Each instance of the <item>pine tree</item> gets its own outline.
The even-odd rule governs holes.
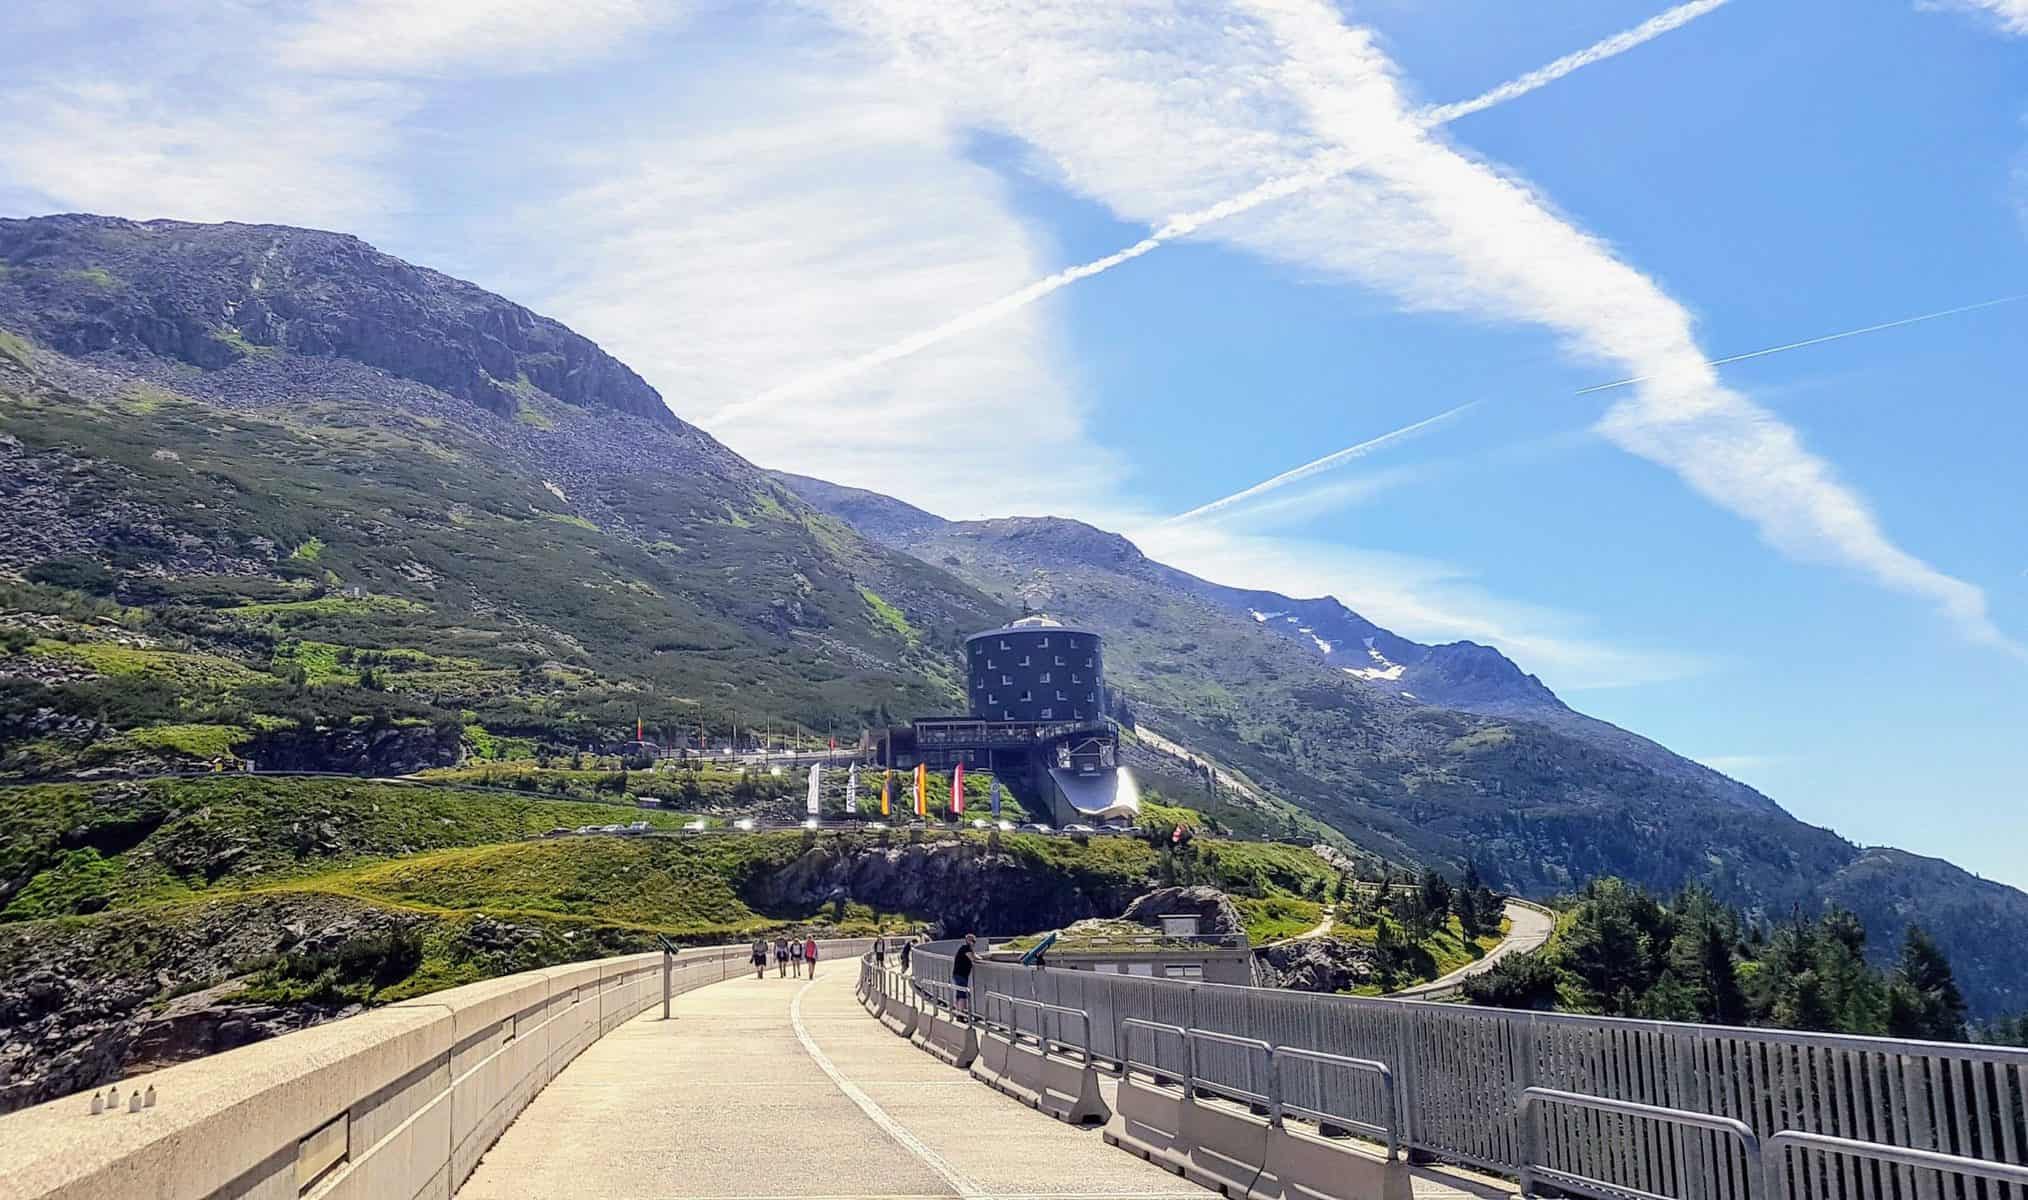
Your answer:
[[[1966,1005],[1947,958],[1923,928],[1909,925],[1891,987],[1889,1015],[1890,1031],[1903,1036],[1945,1041],[1966,1041]]]

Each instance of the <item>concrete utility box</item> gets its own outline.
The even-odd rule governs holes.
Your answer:
[[[1163,935],[1177,937],[1194,937],[1200,933],[1201,917],[1195,913],[1163,914],[1158,918]]]

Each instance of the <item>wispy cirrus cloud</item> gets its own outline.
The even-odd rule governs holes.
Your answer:
[[[2012,34],[2028,36],[2028,0],[1924,0],[1923,7],[1946,9],[1978,14],[1992,21],[2001,31]]]
[[[1027,140],[1064,185],[1130,219],[1159,221],[1164,213],[1200,208],[1323,157],[1355,164],[1331,187],[1291,195],[1206,232],[1261,257],[1381,288],[1408,309],[1465,313],[1547,329],[1573,358],[1646,379],[1598,427],[1614,444],[1671,470],[1705,498],[1748,521],[1770,545],[1795,558],[1848,568],[1931,605],[1973,641],[2028,655],[1991,621],[1982,592],[1893,543],[1858,493],[1779,419],[1719,382],[1684,307],[1600,240],[1563,217],[1524,180],[1453,148],[1433,134],[1372,32],[1349,24],[1322,0],[1254,0],[1232,15],[1151,2],[1129,10],[1069,3],[1003,4],[958,14],[905,2],[841,2],[841,18],[890,45],[901,64],[970,119]],[[1077,94],[1111,118],[1095,123],[1057,98]]]
[[[294,69],[373,76],[454,74],[471,72],[523,74],[564,67],[612,50],[631,35],[682,19],[690,6],[670,0],[573,0],[567,6],[544,0],[323,0],[309,6],[306,16],[283,32],[277,51],[283,64]]]
[[[828,45],[804,53],[776,46],[800,70],[714,76],[711,109],[687,113],[665,136],[623,142],[573,157],[569,170],[597,181],[526,211],[518,223],[525,238],[571,244],[574,269],[542,286],[544,308],[596,337],[658,384],[675,410],[758,462],[893,493],[955,518],[1102,505],[1121,475],[1120,462],[1092,443],[1053,320],[1040,309],[848,387],[756,408],[745,404],[761,382],[821,368],[855,349],[1038,273],[1051,252],[1012,212],[1001,179],[966,157],[962,133],[872,63]],[[994,446],[991,470],[973,452]]]

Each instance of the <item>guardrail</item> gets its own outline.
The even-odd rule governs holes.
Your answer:
[[[997,994],[982,995],[979,1020],[1017,1040],[1033,1036],[1036,1045],[1046,1052],[1055,1049],[1076,1051],[1084,1063],[1092,1063],[1090,1016],[1082,1010]],[[1059,1021],[1073,1017],[1079,1024],[1081,1035],[1078,1041],[1072,1042],[1048,1036],[1047,1023],[1052,1015]],[[1023,1028],[1014,1014],[1022,1011],[1033,1011],[1037,1013],[1036,1029],[1032,1032]],[[1002,1023],[992,1020],[991,1014],[996,1007],[1006,1009],[1010,1019]]]
[[[1882,1145],[1789,1129],[1767,1139],[1764,1195],[1772,1200],[1820,1194],[1810,1189],[1811,1174],[1794,1172],[1789,1162],[1791,1150],[1808,1165],[1812,1151],[1818,1156],[1816,1179],[1825,1179],[1823,1157],[1839,1159],[1844,1172],[1834,1177],[1855,1183],[1870,1195],[1976,1200],[1981,1195],[2015,1200],[2028,1192],[2028,1167],[1980,1160],[1910,1148]],[[2003,1185],[1983,1192],[1962,1185],[1981,1182]],[[1801,1190],[1791,1190],[1797,1181],[1806,1184]],[[1867,1164],[1886,1169],[1869,1172]]]
[[[1528,1155],[1520,1099],[1526,1089],[1539,1088],[1736,1121],[1763,1142],[1786,1130],[2010,1166],[2028,1161],[2028,1051],[2010,1048],[1501,1010],[1377,998],[1333,996],[998,962],[981,957],[971,979],[975,1006],[998,994],[1089,1013],[1091,1053],[1102,1062],[1126,1062],[1153,1030],[1196,1030],[1388,1066],[1392,1076],[1400,1144],[1417,1155],[1517,1175]],[[1679,1135],[1621,1133],[1637,1122],[1625,1114],[1593,1113],[1569,1122],[1567,1134],[1596,1140],[1603,1177],[1621,1188],[1638,1186],[1640,1162],[1684,1148],[1687,1177],[1692,1142]],[[1381,1110],[1375,1077],[1347,1069],[1316,1081],[1307,1109],[1368,1116]],[[1808,1195],[1823,1200],[1960,1200],[1873,1185],[1866,1170],[1838,1168],[1815,1177]],[[948,982],[953,942],[919,944],[914,951],[915,975],[924,982]],[[1176,1078],[1186,1074],[1178,1046],[1170,1059],[1147,1064],[1148,1072]],[[1748,1197],[1750,1188],[1735,1171],[1732,1192],[1708,1188],[1692,1196]]]
[[[1384,1063],[1269,1043],[1129,1017],[1121,1022],[1121,1071],[1127,1075],[1137,1071],[1159,1084],[1179,1080],[1187,1099],[1205,1094],[1237,1101],[1263,1112],[1270,1128],[1282,1128],[1290,1114],[1316,1123],[1321,1131],[1355,1130],[1385,1144],[1390,1162],[1400,1153],[1399,1118],[1394,1072]],[[1302,1089],[1283,1065],[1290,1063],[1343,1070],[1371,1080],[1378,1092],[1377,1103],[1363,1107],[1347,1104],[1326,1108],[1326,1088]],[[1201,1047],[1239,1052],[1233,1058],[1246,1064],[1247,1084],[1219,1078],[1206,1067]],[[1132,1054],[1133,1032],[1145,1031],[1156,1049],[1156,1059],[1135,1059]],[[1167,1037],[1180,1049],[1180,1067],[1162,1057],[1160,1048]],[[1262,1063],[1264,1079],[1252,1075],[1255,1061]],[[1360,1113],[1377,1114],[1376,1120]]]
[[[1635,1187],[1643,1193],[1695,1200],[1757,1200],[1763,1174],[1762,1142],[1741,1120],[1540,1087],[1524,1089],[1519,1100],[1525,1147],[1519,1173],[1523,1197],[1535,1195],[1535,1183],[1545,1181],[1562,1188],[1617,1198]],[[1561,1120],[1544,1129],[1544,1109],[1562,1109],[1622,1120],[1605,1122]],[[1711,1133],[1738,1145],[1739,1155],[1716,1154],[1709,1138],[1684,1139],[1684,1131]]]

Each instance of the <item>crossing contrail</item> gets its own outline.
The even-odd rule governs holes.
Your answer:
[[[1012,313],[1071,284],[1115,268],[1208,225],[1339,178],[1359,165],[1356,155],[1337,153],[1320,156],[1302,170],[1270,179],[1234,197],[1207,207],[1175,215],[1146,237],[1114,253],[1051,274],[995,300],[895,342],[788,381],[720,410],[712,419],[720,421],[785,398],[817,390],[899,360]],[[1434,128],[1533,92],[1584,67],[1622,54],[1725,5],[1730,0],[1690,0],[1635,26],[1467,100],[1424,110],[1418,119],[1424,129]]]
[[[1362,457],[1450,420],[1485,402],[1474,400],[1299,466],[1238,492],[1169,518],[1163,523],[1174,524],[1195,520]]]
[[[1166,519],[1165,525],[1194,521],[1251,500],[1408,438],[1457,417],[1489,401],[1483,399],[1471,401],[1311,461],[1232,494]],[[1704,365],[1716,367],[1995,307],[2028,299],[2028,292],[1974,303],[1709,360]],[[1580,388],[1571,395],[1584,396],[1642,383],[1653,377],[1643,375]]]
[[[1719,366],[1906,326],[2019,301],[2028,297],[2028,292],[1854,329],[1711,360],[1706,365]],[[1652,376],[1640,376],[1594,385],[1580,390],[1573,394],[1581,396],[1628,386],[1647,381]]]

